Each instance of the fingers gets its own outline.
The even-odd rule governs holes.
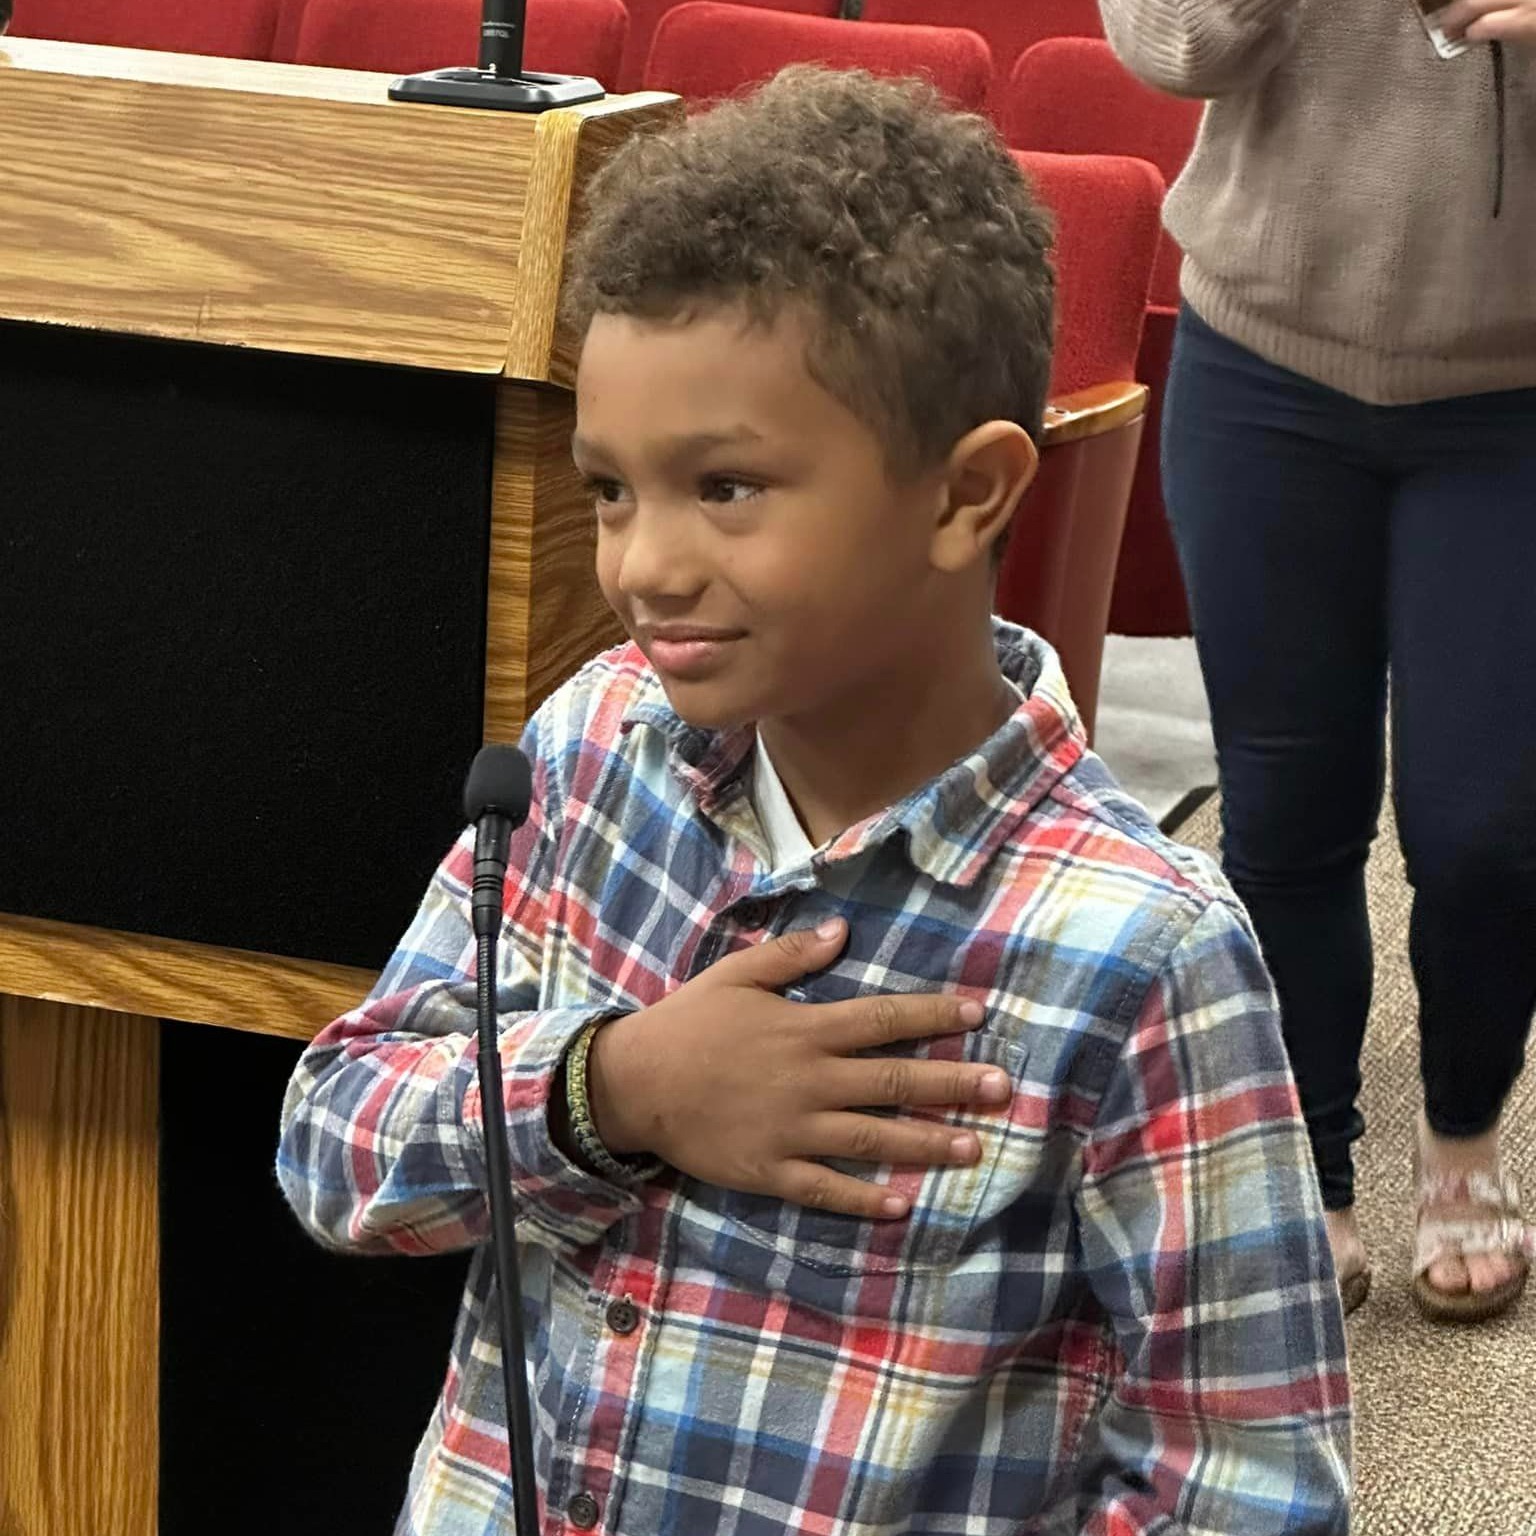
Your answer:
[[[1509,42],[1519,44],[1536,44],[1536,15],[1529,6],[1510,6],[1489,13],[1472,22],[1462,35],[1467,42]]]
[[[968,1166],[980,1158],[980,1140],[973,1132],[956,1130],[955,1126],[842,1112],[820,1115],[810,1123],[807,1151],[814,1158],[834,1158],[904,1167]]]
[[[1472,42],[1503,40],[1510,41],[1525,41],[1536,37],[1536,9],[1526,0],[1454,0],[1453,4],[1445,8],[1437,17],[1437,22],[1450,39]]]
[[[827,1048],[840,1055],[913,1041],[967,1032],[981,1024],[985,1014],[978,1003],[949,994],[926,993],[922,994],[886,994],[835,1004],[821,1005],[822,1017],[816,1022]]]
[[[797,929],[727,957],[717,963],[713,970],[730,974],[732,980],[770,990],[784,986],[830,964],[847,942],[847,924],[841,919],[831,918],[814,928]]]
[[[837,1060],[829,1063],[818,1073],[818,1097],[827,1108],[890,1107],[1001,1106],[1012,1100],[1013,1084],[1009,1074],[998,1067],[975,1063],[919,1060],[900,1057]]]
[[[847,1215],[866,1220],[895,1220],[909,1215],[911,1202],[886,1187],[841,1174],[815,1162],[795,1160],[783,1165],[781,1187],[772,1192],[786,1201],[813,1209]]]
[[[1487,12],[1510,4],[1510,0],[1454,0],[1454,2],[1440,10],[1435,17],[1436,23],[1449,35],[1456,36],[1463,32],[1469,23]]]

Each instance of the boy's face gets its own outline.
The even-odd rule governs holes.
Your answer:
[[[797,316],[783,315],[771,328],[749,325],[740,311],[722,309],[676,323],[599,315],[586,338],[577,384],[576,464],[591,484],[598,522],[597,575],[605,596],[655,668],[677,713],[694,725],[716,728],[858,706],[861,689],[920,676],[938,588],[929,548],[946,493],[944,470],[906,482],[891,479],[884,446],[874,432],[812,378],[806,363],[806,332]]]

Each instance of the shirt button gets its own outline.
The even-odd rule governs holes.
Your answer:
[[[598,1523],[600,1512],[597,1501],[590,1494],[583,1492],[574,1496],[568,1503],[566,1512],[571,1523],[579,1529],[586,1530],[594,1528]]]
[[[607,1326],[617,1335],[628,1335],[636,1331],[640,1321],[640,1314],[638,1309],[629,1297],[614,1302],[608,1307],[606,1315]]]

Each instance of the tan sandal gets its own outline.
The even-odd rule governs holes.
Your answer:
[[[1413,1282],[1413,1295],[1423,1313],[1434,1321],[1469,1323],[1485,1321],[1505,1312],[1518,1300],[1527,1285],[1531,1258],[1536,1255],[1536,1231],[1521,1218],[1518,1190],[1513,1178],[1500,1172],[1475,1171],[1470,1173],[1427,1176],[1419,1180]],[[1507,1282],[1488,1291],[1445,1292],[1429,1282],[1428,1270],[1441,1259],[1498,1252],[1516,1260],[1516,1271]],[[1487,1216],[1431,1219],[1426,1214],[1428,1207],[1456,1203],[1483,1206]]]

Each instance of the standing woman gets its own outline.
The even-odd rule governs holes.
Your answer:
[[[1536,1008],[1536,0],[1459,0],[1427,20],[1406,0],[1100,0],[1108,37],[1125,64],[1154,87],[1211,100],[1193,158],[1167,200],[1166,222],[1185,252],[1182,313],[1165,408],[1164,490],[1190,595],[1220,760],[1226,870],[1250,909],[1280,994],[1285,1031],[1312,1139],[1346,1308],[1362,1302],[1371,1277],[1354,1210],[1352,1143],[1361,1134],[1359,1061],[1374,975],[1363,876],[1383,791],[1389,674],[1394,795],[1414,899],[1410,948],[1419,997],[1424,1108],[1419,1123],[1415,1296],[1432,1317],[1474,1320],[1507,1309],[1526,1283],[1529,1243],[1499,1151],[1498,1126]]]

